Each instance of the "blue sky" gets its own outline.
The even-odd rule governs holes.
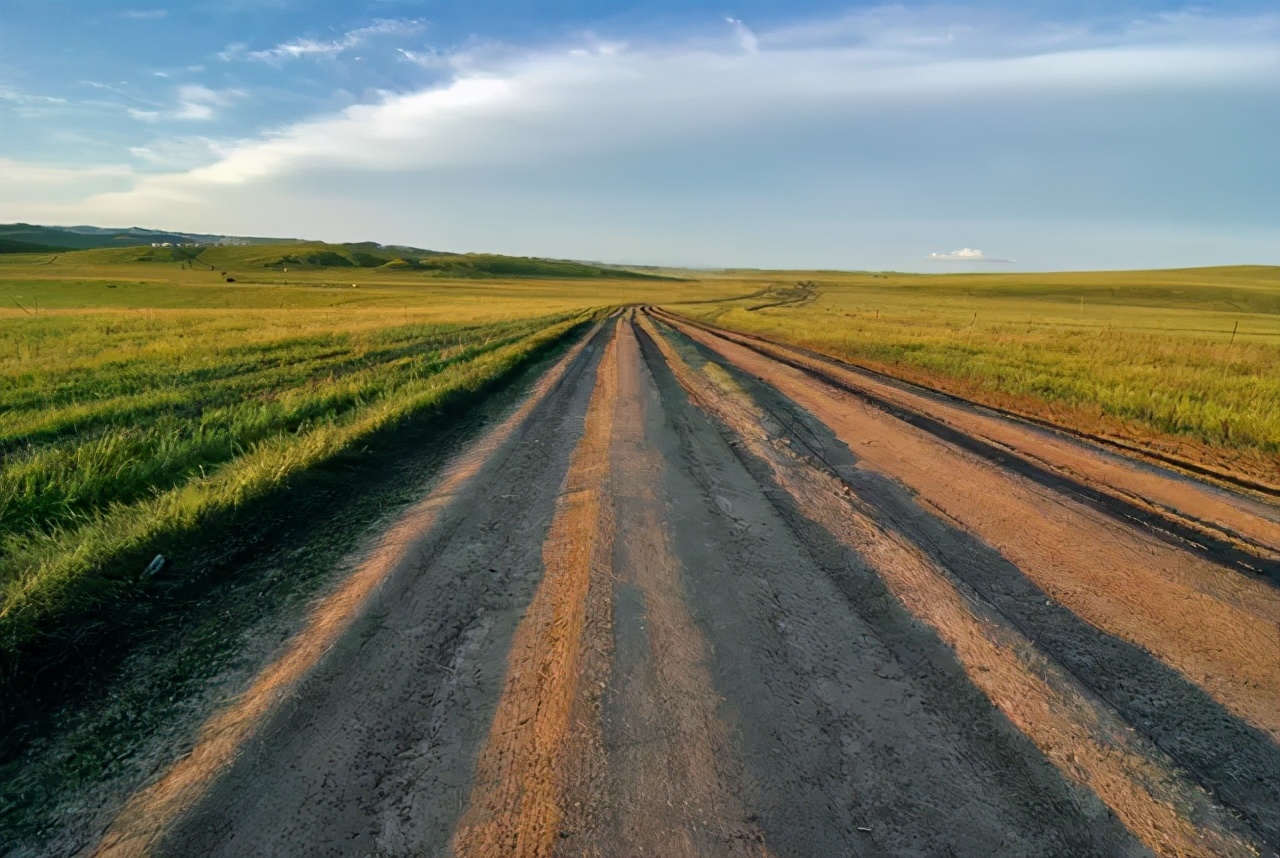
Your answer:
[[[861,4],[826,2],[472,2],[249,0],[126,3],[79,0],[5,0],[0,31],[0,219],[414,244],[433,248],[670,264],[918,270],[1057,269],[1280,262],[1280,14],[1273,3],[1077,3]]]

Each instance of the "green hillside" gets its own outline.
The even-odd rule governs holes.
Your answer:
[[[7,238],[0,238],[0,254],[23,253],[40,253],[61,252],[66,250],[66,248]]]
[[[154,243],[182,244],[186,243],[215,244],[226,237],[217,235],[174,232],[137,227],[103,228],[88,226],[51,226],[22,223],[0,224],[0,240],[31,244],[55,250],[136,247],[147,247]],[[254,237],[235,237],[236,242],[255,245],[288,243],[291,239]]]
[[[256,271],[289,271],[363,269],[418,271],[430,276],[457,278],[551,278],[672,280],[676,278],[581,262],[488,254],[454,254],[400,247],[390,248],[371,243],[330,244],[319,241],[267,245],[237,246],[159,247],[145,246],[102,248],[65,253],[62,261],[68,264],[93,266],[136,263],[184,264],[212,271],[247,274]]]
[[[177,243],[191,241],[190,237],[180,234],[131,228],[116,231],[108,230],[86,231],[92,228],[64,228],[18,223],[14,224],[0,224],[0,241],[37,245],[43,248],[40,252],[111,247],[136,246],[148,246],[154,242],[166,242]]]

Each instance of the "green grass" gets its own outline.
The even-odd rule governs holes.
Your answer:
[[[137,583],[136,565],[155,547],[198,529],[204,521],[281,488],[291,477],[326,460],[410,415],[447,409],[463,396],[481,391],[578,325],[580,320],[536,319],[506,330],[476,329],[463,338],[463,344],[426,350],[420,357],[388,360],[347,375],[312,376],[281,395],[273,378],[260,378],[259,394],[237,405],[216,406],[186,418],[170,414],[140,422],[111,422],[92,439],[60,438],[18,453],[5,466],[4,557],[0,567],[4,587],[0,623],[0,642],[16,653],[67,619],[130,595]]]
[[[451,280],[417,266],[359,268],[363,246],[266,245],[203,249],[220,267],[213,271],[162,248],[110,248],[51,254],[0,255],[0,565],[0,675],[14,676],[26,668],[26,653],[55,651],[81,627],[144,597],[150,582],[139,575],[154,553],[179,549],[240,507],[286,493],[292,480],[411,417],[450,414],[498,385],[610,304],[727,294],[735,287],[627,277],[547,279],[535,265],[534,277],[468,276]],[[282,248],[293,254],[332,253],[356,260],[335,270],[307,262],[286,272],[278,262]]]
[[[680,312],[731,328],[784,340],[982,401],[1087,431],[1108,433],[1280,482],[1280,268],[1245,267],[1143,272],[935,275],[805,273],[736,275],[740,288],[760,295],[744,300],[675,306]],[[817,294],[806,300],[796,282],[815,282]],[[796,303],[760,308],[764,304],[795,299]]]

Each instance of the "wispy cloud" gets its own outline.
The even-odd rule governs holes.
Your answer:
[[[178,89],[178,105],[173,115],[176,119],[197,120],[213,119],[216,109],[229,106],[237,100],[244,97],[245,93],[240,90],[214,90],[202,85],[184,85]]]
[[[952,262],[973,263],[977,262],[988,263],[1013,263],[1012,259],[992,257],[986,256],[980,249],[963,248],[958,250],[945,253],[934,252],[929,254],[928,261],[937,262]]]
[[[271,48],[251,51],[245,43],[233,43],[217,55],[225,61],[242,58],[278,65],[291,60],[309,57],[333,57],[382,37],[416,35],[426,29],[427,23],[424,19],[376,19],[369,25],[351,30],[334,39],[320,39],[312,37],[304,37],[281,43]]]
[[[0,100],[19,105],[54,105],[67,103],[64,98],[25,93],[9,87],[0,86]]]
[[[0,86],[0,103],[6,103],[14,114],[25,119],[32,119],[51,116],[63,111],[68,105],[68,99],[24,92],[10,87]]]
[[[169,137],[157,139],[149,142],[144,146],[130,147],[129,153],[149,168],[170,170],[181,169],[192,164],[216,158],[219,146],[216,142],[206,137],[193,136],[191,137]]]
[[[55,185],[73,185],[79,180],[87,177],[98,178],[125,178],[134,175],[131,169],[123,165],[107,165],[70,168],[27,163],[0,157],[0,176],[4,176],[7,182],[44,186]]]
[[[167,18],[169,14],[168,9],[153,9],[149,10],[129,10],[122,12],[119,16],[127,19],[136,20],[157,20]]]
[[[726,22],[733,28],[741,46],[745,50],[749,52],[754,52],[758,50],[759,46],[759,40],[755,33],[741,20],[731,17],[726,17]]]
[[[164,107],[161,103],[149,98],[141,96],[135,93],[127,82],[122,82],[115,84],[92,80],[80,80],[80,85],[89,87],[93,89],[110,93],[135,103],[144,105],[150,108],[159,108]]]
[[[188,84],[177,87],[175,105],[171,108],[166,108],[159,105],[151,105],[151,109],[129,108],[127,112],[133,118],[147,122],[153,122],[168,119],[203,121],[213,119],[220,108],[228,107],[248,94],[242,90],[234,89],[216,90],[197,84]]]
[[[397,49],[398,54],[406,61],[423,68],[431,70],[448,69],[452,64],[452,58],[448,55],[432,51],[428,52],[414,51],[403,49]]]

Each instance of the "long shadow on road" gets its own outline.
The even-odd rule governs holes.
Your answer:
[[[30,676],[14,686],[0,716],[0,852],[22,854],[44,851],[73,852],[87,845],[99,818],[192,739],[195,727],[226,696],[234,694],[302,622],[313,598],[354,568],[361,548],[425,493],[447,460],[515,407],[537,378],[577,339],[571,336],[505,382],[498,390],[450,412],[412,419],[369,440],[361,450],[344,454],[298,477],[285,491],[241,509],[169,559],[165,579],[124,618],[113,619],[113,636],[84,647],[72,663]]]
[[[1220,802],[1235,810],[1266,845],[1280,847],[1280,748],[1261,731],[1238,718],[1183,675],[1139,647],[1096,628],[1053,600],[1014,565],[986,542],[922,508],[906,487],[889,478],[858,467],[858,458],[825,425],[779,391],[731,364],[716,353],[672,330],[683,346],[724,370],[767,411],[775,415],[793,441],[792,449],[838,477],[864,504],[866,512],[876,523],[916,545],[934,562],[967,585],[1020,632],[1070,672],[1189,773]]]
[[[1144,851],[1098,799],[1068,782],[968,679],[952,653],[931,629],[915,621],[866,561],[807,518],[772,481],[766,468],[692,405],[655,344],[641,331],[644,355],[661,393],[673,437],[668,457],[684,466],[674,471],[668,495],[695,606],[713,650],[713,675],[741,733],[750,804],[758,809],[767,843],[781,854],[972,854],[985,848],[1008,854],[1138,855]]]

